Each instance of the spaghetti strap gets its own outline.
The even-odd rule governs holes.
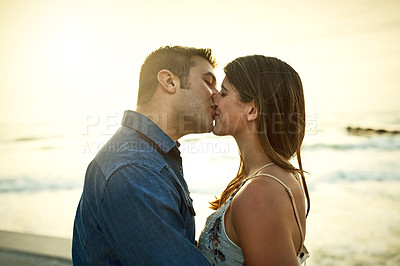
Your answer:
[[[258,175],[254,175],[246,180],[254,178],[257,176],[265,176],[269,177],[273,179],[279,183],[284,187],[288,194],[291,200],[292,205],[295,215],[297,224],[299,228],[301,237],[301,245],[300,250],[303,248],[304,236],[303,230],[302,229],[298,212],[294,197],[292,192],[290,188],[287,186],[280,180],[274,176],[273,176],[269,174],[256,174]]]
[[[269,166],[274,165],[274,163],[268,163],[261,167],[256,171],[248,178],[244,179],[237,189],[236,190],[230,197],[232,200],[233,198],[245,184],[248,180],[256,176],[258,172],[259,172],[263,169]]]
[[[269,166],[274,165],[274,163],[269,163],[267,164],[266,164],[260,168],[252,175],[250,176],[253,177],[254,176],[263,169]]]

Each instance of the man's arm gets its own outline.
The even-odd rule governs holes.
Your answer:
[[[181,200],[180,195],[169,176],[154,172],[149,168],[138,165],[131,165],[120,169],[110,177],[106,186],[103,200],[100,206],[101,212],[101,229],[106,237],[108,242],[122,264],[147,265],[210,265],[207,260],[201,253],[189,240],[186,235],[184,221],[180,212]]]

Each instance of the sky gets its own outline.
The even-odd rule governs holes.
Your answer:
[[[377,0],[327,1],[312,0],[296,1],[221,0],[189,1],[158,1],[98,0],[94,1],[56,0],[0,0],[0,123],[37,123],[79,121],[92,114],[119,114],[128,109],[135,110],[139,70],[147,54],[161,46],[168,45],[182,45],[211,48],[219,62],[217,77],[220,85],[223,78],[222,66],[237,57],[252,54],[261,54],[277,57],[290,64],[302,77],[308,112],[361,111],[382,111],[399,110],[400,90],[400,1]]]

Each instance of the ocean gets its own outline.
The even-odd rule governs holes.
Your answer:
[[[307,113],[307,130],[302,153],[304,170],[308,171],[307,179],[311,200],[311,211],[307,220],[306,245],[311,255],[306,265],[400,265],[400,134],[390,133],[400,129],[400,111],[393,112]],[[119,126],[122,113],[109,116],[89,114],[76,123],[28,124],[0,124],[0,230],[4,230],[67,238],[71,237],[75,211],[81,194],[85,172],[88,164]],[[185,178],[190,188],[196,211],[196,229],[199,236],[207,216],[213,212],[208,208],[209,202],[219,195],[238,170],[239,158],[235,141],[230,137],[217,137],[212,134],[187,135],[180,140]],[[359,128],[383,129],[387,131],[360,130]]]

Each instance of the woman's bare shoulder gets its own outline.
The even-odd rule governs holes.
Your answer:
[[[277,261],[282,261],[282,258],[295,258],[296,251],[293,244],[292,235],[294,225],[292,217],[293,213],[290,200],[284,187],[276,181],[270,178],[264,178],[260,176],[249,180],[235,196],[232,201],[231,206],[232,222],[246,261],[270,261],[273,265]],[[266,253],[265,250],[270,250],[274,252]],[[293,265],[289,263],[287,265]]]
[[[246,183],[235,196],[232,202],[232,206],[233,210],[236,210],[238,215],[240,215],[242,211],[247,211],[245,210],[251,209],[257,212],[257,210],[263,211],[262,214],[268,217],[271,212],[277,214],[285,209],[284,206],[288,198],[288,195],[284,187],[279,183],[271,178],[264,176],[257,176],[247,181]]]

